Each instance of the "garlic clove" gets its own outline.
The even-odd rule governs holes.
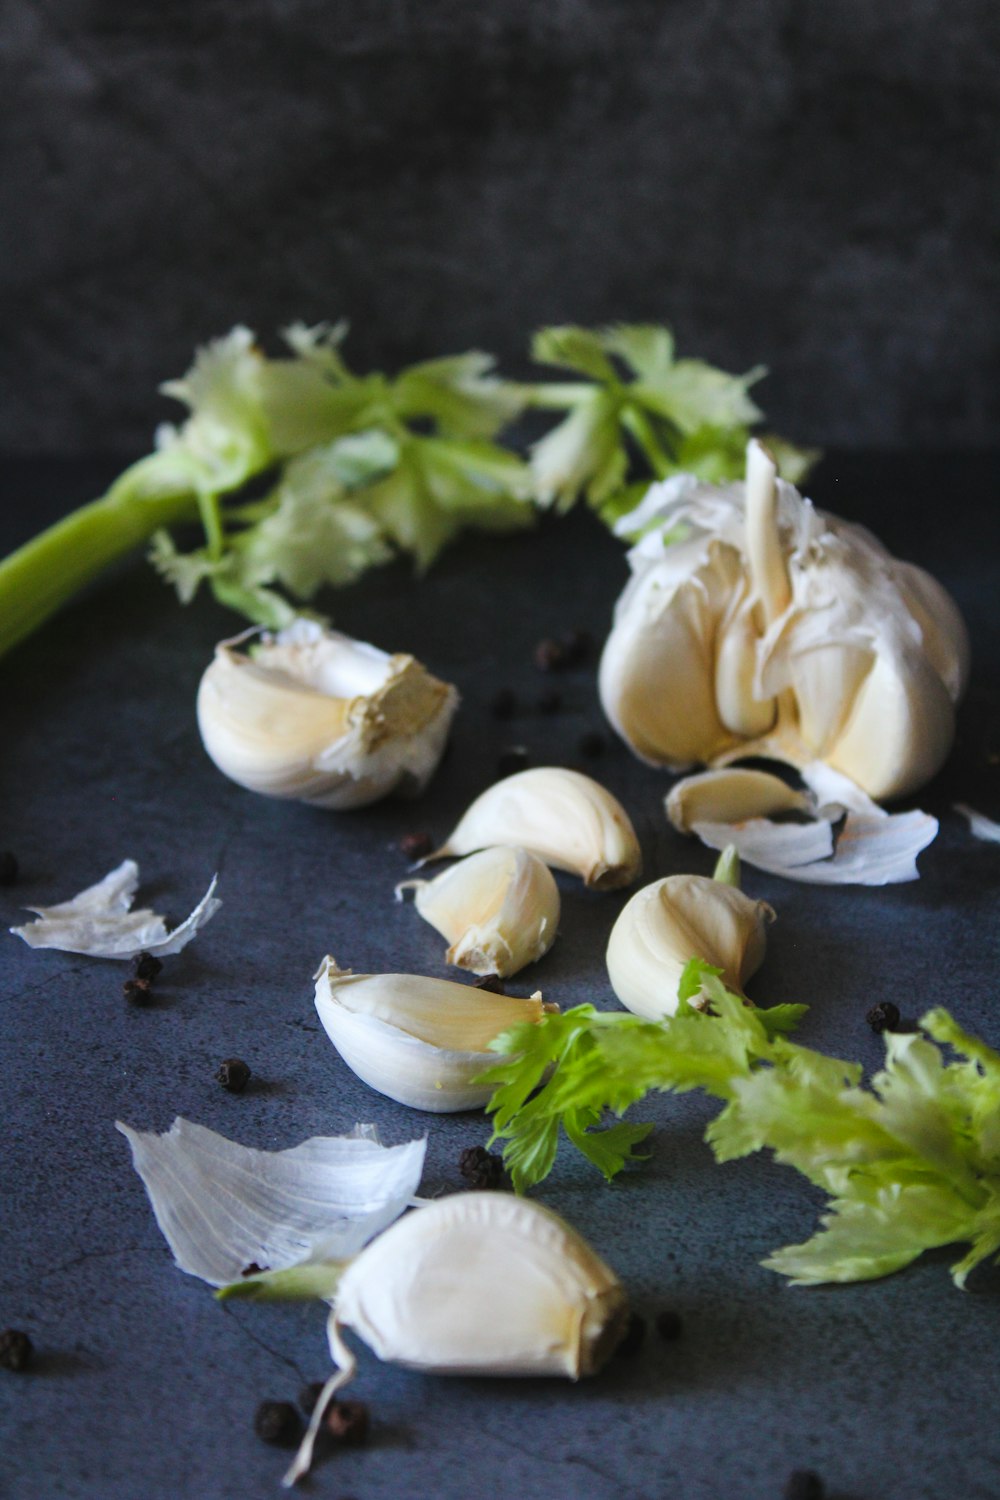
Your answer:
[[[496,1062],[488,1046],[497,1035],[517,1024],[539,1022],[546,1009],[539,994],[528,999],[490,993],[468,985],[411,974],[359,975],[339,969],[333,958],[325,958],[316,976],[315,1004],[323,1028],[348,1067],[370,1087],[409,1107],[440,1113],[482,1108],[491,1096],[491,1086],[473,1083],[475,1078]]]
[[[397,886],[397,898],[406,888],[415,890],[415,905],[421,916],[448,940],[447,962],[480,975],[510,976],[543,956],[555,941],[560,915],[559,891],[547,866],[536,856],[521,848],[493,847],[474,853],[430,880],[409,880]]]
[[[461,856],[492,846],[523,847],[551,866],[580,875],[588,886],[603,890],[629,886],[641,873],[641,851],[629,817],[615,797],[591,777],[564,768],[546,767],[525,770],[492,785],[473,802],[443,845],[428,858]]]
[[[300,800],[335,810],[363,806],[393,791],[415,794],[423,789],[439,762],[458,700],[455,689],[431,675],[409,655],[394,655],[301,619],[275,636],[263,635],[251,656],[238,649],[252,632],[221,643],[199,686],[197,709],[199,727],[206,750],[221,771],[241,785],[267,795]]]
[[[607,950],[608,974],[616,996],[627,1009],[647,1019],[658,1020],[677,1012],[679,982],[688,960],[698,957],[721,969],[723,982],[737,994],[763,961],[766,945],[766,924],[774,918],[774,911],[763,901],[753,901],[737,888],[721,881],[695,875],[675,875],[656,881],[637,892],[625,906],[613,928]]]
[[[770,773],[741,767],[725,767],[685,777],[670,790],[665,802],[668,819],[677,831],[688,834],[698,822],[736,824],[751,818],[765,818],[789,811],[812,813],[812,803],[807,794],[795,790],[780,778]]]

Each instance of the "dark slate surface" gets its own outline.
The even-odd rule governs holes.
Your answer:
[[[375,1119],[390,1142],[428,1131],[427,1192],[458,1190],[457,1152],[486,1138],[480,1116],[419,1117],[369,1091],[346,1071],[314,1021],[310,973],[327,950],[354,968],[442,971],[442,941],[390,892],[406,868],[395,845],[407,830],[445,832],[512,740],[526,744],[536,761],[576,762],[578,736],[600,724],[590,671],[565,678],[566,712],[496,725],[487,704],[500,684],[532,701],[544,684],[530,660],[537,636],[581,623],[602,634],[625,571],[618,545],[582,514],[515,541],[463,541],[419,584],[394,567],[336,598],[337,623],[352,633],[416,652],[463,691],[452,752],[424,802],[338,816],[261,800],[224,781],[202,753],[192,713],[197,678],[231,619],[206,601],[182,612],[139,561],[122,568],[0,665],[4,709],[2,845],[18,852],[23,880],[0,895],[3,928],[20,919],[20,902],[64,899],[131,854],[141,862],[144,897],[181,917],[218,869],[223,912],[164,973],[154,1008],[130,1010],[120,992],[124,966],[32,950],[5,934],[0,971],[0,1324],[27,1328],[40,1351],[32,1374],[0,1374],[0,1492],[6,1500],[237,1500],[275,1495],[286,1458],[252,1436],[252,1414],[262,1397],[288,1398],[327,1370],[321,1309],[221,1305],[173,1266],[113,1120],[164,1130],[178,1112],[246,1142],[271,1149]],[[656,1101],[637,1113],[657,1120],[649,1166],[608,1189],[582,1161],[561,1158],[542,1198],[577,1223],[623,1277],[645,1317],[672,1307],[684,1316],[684,1337],[669,1346],[650,1334],[641,1352],[588,1382],[449,1380],[391,1369],[362,1351],[355,1393],[374,1408],[373,1445],[323,1465],[310,1489],[333,1500],[462,1500],[479,1491],[503,1500],[655,1500],[777,1500],[791,1468],[815,1468],[838,1500],[989,1500],[1000,1488],[996,1409],[1000,1271],[981,1270],[964,1296],[953,1289],[942,1253],[887,1281],[849,1288],[791,1290],[757,1263],[770,1250],[811,1233],[820,1199],[792,1173],[761,1157],[719,1168],[699,1138],[713,1107],[691,1097]],[[920,801],[943,819],[918,883],[878,891],[800,887],[749,871],[744,884],[779,912],[757,996],[812,1002],[802,1039],[875,1066],[881,1052],[863,1017],[873,999],[894,998],[907,1013],[941,1001],[997,1045],[995,905],[1000,849],[973,841],[949,805],[957,797],[1000,816],[1000,703],[996,673],[995,465],[969,460],[927,463],[830,457],[812,489],[819,499],[880,529],[889,543],[936,570],[968,613],[976,651],[976,671],[953,761]],[[562,876],[562,937],[536,973],[548,999],[612,1003],[601,952],[624,895],[590,896]],[[678,869],[710,870],[712,855],[668,831],[659,806],[665,780],[612,746],[592,768],[624,799],[640,830],[649,878]],[[24,463],[3,468],[4,536],[10,542],[101,488],[109,466]],[[219,1059],[239,1052],[256,1074],[242,1098],[225,1094],[212,1078]]]
[[[686,350],[739,370],[765,361],[776,372],[760,394],[773,421],[799,441],[883,446],[995,444],[1000,390],[996,66],[1000,19],[994,0],[823,0],[582,0],[466,2],[462,0],[200,0],[8,0],[0,25],[0,60],[6,63],[0,288],[7,395],[0,411],[0,448],[122,451],[147,445],[154,388],[185,369],[195,345],[244,321],[269,338],[291,319],[350,318],[359,367],[381,367],[471,346],[493,348],[508,364],[523,357],[532,328],[554,321],[671,320]]]

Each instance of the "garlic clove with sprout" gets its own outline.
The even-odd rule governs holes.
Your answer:
[[[635,831],[623,807],[602,785],[584,774],[560,767],[539,767],[516,773],[492,785],[472,803],[444,844],[428,858],[461,856],[492,846],[519,846],[533,853],[550,866],[578,874],[589,887],[606,890],[630,885],[641,873],[641,853]]]
[[[548,1009],[539,994],[526,998],[496,994],[469,985],[417,975],[395,974],[367,975],[341,970],[332,958],[326,956],[315,977],[315,1004],[321,1023],[346,1065],[370,1087],[409,1107],[440,1113],[481,1108],[491,1096],[492,1086],[473,1082],[497,1061],[488,1048],[495,1037],[516,1024],[537,1023]]]
[[[205,748],[219,769],[242,786],[271,796],[301,800],[327,809],[361,807],[393,791],[411,795],[422,791],[439,762],[458,701],[456,689],[429,674],[412,656],[389,654],[302,618],[275,635],[261,634],[251,654],[239,649],[254,631],[220,644],[200,683],[197,702],[198,723]]]
[[[666,877],[642,888],[629,900],[616,921],[609,940],[606,959],[610,982],[619,1000],[628,1010],[647,1019],[658,1020],[676,1013],[680,980],[688,961],[697,957],[720,969],[725,986],[738,993],[763,961],[766,947],[766,926],[775,916],[768,904],[750,899],[727,879],[732,862],[725,853],[720,861],[719,879],[685,874]]]
[[[430,880],[409,880],[396,887],[398,899],[406,889],[414,889],[417,912],[448,940],[447,962],[480,975],[510,976],[543,956],[555,941],[560,915],[560,899],[557,885],[544,861],[522,848],[492,847],[472,854]]]
[[[602,704],[611,723],[642,759],[675,770],[760,754],[800,768],[820,759],[852,779],[871,797],[883,800],[912,792],[937,771],[947,754],[954,734],[954,709],[968,676],[968,642],[960,614],[943,588],[919,568],[895,560],[867,530],[816,511],[793,487],[777,479],[774,464],[760,443],[750,441],[745,484],[707,485],[686,474],[654,486],[634,513],[619,522],[619,532],[642,535],[629,554],[633,575],[620,600],[598,674]]]

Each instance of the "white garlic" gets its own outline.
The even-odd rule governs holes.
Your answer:
[[[495,845],[524,847],[552,867],[577,873],[589,887],[605,890],[630,885],[641,873],[641,853],[635,832],[624,808],[602,785],[584,774],[559,767],[540,767],[518,773],[493,784],[471,804],[443,846],[429,858],[466,854]]]
[[[564,1376],[573,1380],[597,1372],[620,1342],[628,1323],[628,1296],[615,1274],[566,1222],[534,1201],[501,1192],[469,1192],[440,1199],[400,1219],[349,1263],[338,1283],[329,1326],[330,1348],[339,1371],[326,1384],[295,1462],[284,1479],[288,1486],[308,1470],[321,1414],[331,1395],[352,1377],[356,1360],[339,1335],[342,1328],[353,1330],[384,1360],[431,1373],[500,1376]]]
[[[731,824],[750,818],[764,818],[790,811],[812,814],[812,803],[806,793],[797,791],[774,774],[741,767],[727,767],[687,777],[676,783],[667,796],[665,805],[669,821],[679,832],[686,833],[699,823]]]
[[[483,1107],[491,1095],[492,1087],[471,1081],[498,1061],[488,1046],[500,1033],[517,1024],[536,1023],[555,1006],[544,1006],[539,993],[527,999],[492,993],[469,985],[417,975],[395,974],[355,974],[340,969],[332,958],[326,956],[316,976],[315,1003],[321,1023],[346,1065],[370,1087],[407,1106],[433,1112],[453,1112]]]
[[[248,635],[221,643],[200,684],[197,702],[198,725],[207,753],[227,776],[251,790],[333,809],[361,807],[393,791],[414,795],[425,787],[440,759],[459,697],[454,688],[432,676],[410,655],[393,655],[302,619],[275,635],[262,635],[250,656],[239,649]]]
[[[420,915],[448,940],[447,962],[480,975],[510,976],[545,955],[556,938],[560,914],[559,890],[546,864],[525,849],[493,846],[466,857],[431,880],[409,880],[396,887],[398,899],[407,888],[415,891],[414,903]]]
[[[610,981],[617,997],[627,1009],[647,1019],[658,1020],[675,1013],[678,1005],[678,987],[685,965],[697,957],[722,970],[722,981],[737,994],[763,961],[766,945],[766,924],[774,918],[774,911],[763,901],[753,901],[728,881],[681,873],[656,881],[638,891],[624,907],[611,933],[606,958]]]
[[[922,785],[941,765],[953,741],[955,704],[963,691],[968,671],[968,643],[961,616],[944,589],[920,569],[892,558],[870,532],[818,511],[782,480],[761,444],[750,442],[746,482],[713,487],[684,474],[654,486],[637,510],[619,522],[619,531],[645,533],[629,555],[633,575],[620,600],[600,668],[600,693],[605,712],[620,735],[648,762],[680,771],[695,763],[721,764],[741,756],[762,755],[799,767],[821,759],[879,800],[902,795]],[[665,546],[663,536],[681,525],[686,538]]]

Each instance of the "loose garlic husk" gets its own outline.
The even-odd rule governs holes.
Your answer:
[[[536,1202],[503,1192],[470,1192],[442,1198],[399,1219],[349,1263],[338,1283],[328,1329],[331,1353],[339,1371],[325,1385],[305,1438],[284,1484],[290,1485],[308,1470],[322,1412],[331,1396],[351,1379],[357,1362],[339,1334],[343,1327],[354,1331],[383,1360],[428,1373],[491,1376],[563,1376],[573,1380],[598,1372],[627,1331],[628,1297],[616,1275],[566,1222]]]
[[[762,963],[766,947],[766,924],[775,918],[773,910],[763,901],[753,901],[727,880],[733,862],[726,852],[720,861],[716,879],[685,874],[666,877],[641,889],[629,900],[612,929],[606,959],[610,982],[619,1000],[628,1010],[647,1019],[658,1020],[677,1012],[679,981],[688,962],[697,957],[722,970],[722,980],[729,989],[742,994],[743,985]]]
[[[345,1063],[370,1087],[407,1106],[440,1114],[484,1107],[492,1088],[472,1081],[498,1060],[488,1049],[495,1037],[516,1024],[535,1023],[557,1007],[543,1005],[540,994],[525,998],[496,994],[469,985],[417,975],[393,974],[369,975],[343,971],[328,955],[315,975],[315,1005],[322,1025]]]
[[[200,685],[197,702],[198,725],[208,755],[228,777],[251,790],[335,810],[364,806],[394,791],[414,795],[423,790],[440,759],[458,700],[456,689],[432,676],[410,655],[392,655],[301,618],[275,635],[262,635],[251,656],[238,649],[247,636],[220,643]]]
[[[524,847],[550,866],[579,875],[589,887],[605,890],[628,886],[641,874],[641,853],[635,831],[622,805],[599,783],[581,773],[558,767],[542,767],[519,772],[492,785],[471,804],[445,843],[429,857],[461,856],[492,846]]]
[[[895,560],[868,531],[818,511],[782,480],[761,444],[750,442],[746,482],[714,487],[683,474],[653,487],[638,509],[619,523],[619,531],[645,534],[629,555],[634,576],[621,597],[600,667],[600,695],[606,714],[618,732],[644,760],[674,770],[754,755],[776,758],[798,768],[820,759],[880,800],[914,791],[939,769],[953,741],[955,704],[964,689],[968,668],[968,639],[958,610],[943,588],[919,568]],[[687,538],[665,546],[662,536],[679,525],[687,528]]]
[[[548,868],[539,858],[522,848],[494,847],[474,853],[430,880],[415,879],[403,882],[395,888],[398,899],[407,888],[415,891],[414,903],[420,915],[448,940],[447,962],[480,975],[509,976],[545,955],[555,940],[560,916],[559,890]]]

